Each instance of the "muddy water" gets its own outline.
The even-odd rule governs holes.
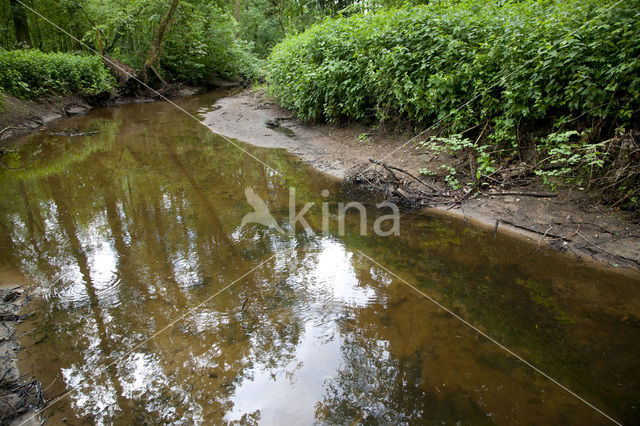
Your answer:
[[[11,168],[0,175],[0,286],[29,285],[33,315],[22,323],[21,370],[37,375],[50,398],[73,390],[43,413],[53,423],[218,423],[307,424],[400,423],[607,424],[606,418],[424,298],[366,256],[375,260],[498,340],[614,418],[629,423],[640,422],[640,278],[596,269],[543,249],[457,221],[414,214],[403,215],[400,236],[378,237],[370,232],[378,209],[369,209],[368,235],[360,235],[356,211],[349,215],[343,236],[335,225],[336,202],[350,200],[335,181],[307,168],[283,151],[246,147],[252,154],[281,171],[281,177],[163,102],[97,110],[22,139],[14,151],[1,159]],[[305,218],[316,231],[321,229],[321,202],[332,212],[329,233],[312,235],[298,228],[293,237],[255,223],[241,226],[243,216],[253,210],[244,200],[247,186],[263,198],[280,226],[287,231],[290,186],[295,186],[299,211],[303,203],[316,202]],[[220,95],[213,94],[180,101],[184,108],[202,114]],[[50,135],[64,130],[100,132],[94,135],[74,138]]]

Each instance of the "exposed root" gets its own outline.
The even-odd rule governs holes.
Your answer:
[[[382,195],[386,199],[404,208],[415,209],[434,206],[437,202],[442,202],[451,198],[451,194],[439,189],[433,184],[428,184],[399,168],[374,160],[369,160],[377,166],[369,169],[364,165],[356,167],[348,172],[343,182],[352,194],[362,192],[369,195],[373,193]],[[407,175],[399,177],[392,170],[398,171]]]

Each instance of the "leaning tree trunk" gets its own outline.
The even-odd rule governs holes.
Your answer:
[[[150,53],[141,70],[141,75],[145,84],[148,80],[148,70],[151,69],[163,84],[164,82],[162,78],[154,66],[158,60],[159,60],[162,48],[162,40],[173,15],[180,0],[172,0],[171,5],[160,21],[154,40],[152,41]]]
[[[18,44],[25,46],[31,47],[32,45],[30,37],[29,32],[28,22],[25,9],[18,1],[14,0],[10,0],[15,34]]]

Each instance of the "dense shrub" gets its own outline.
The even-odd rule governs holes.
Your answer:
[[[616,3],[600,0],[486,2],[468,0],[431,2],[428,6],[409,7],[328,20],[299,35],[290,37],[275,47],[270,57],[268,70],[271,94],[304,119],[334,121],[347,119],[372,120],[395,116],[404,117],[423,126],[442,121],[439,127],[452,135],[477,125],[479,129],[486,127],[492,141],[514,149],[523,143],[523,134],[536,135],[539,144],[549,144],[547,152],[557,146],[557,138],[545,138],[546,134],[577,129],[582,136],[599,133],[606,128],[609,132],[592,138],[611,136],[616,128],[636,126],[640,99],[640,0],[629,0]],[[572,143],[587,142],[585,138],[574,137]]]
[[[328,20],[297,36],[290,37],[274,48],[269,65],[271,91],[283,104],[296,110],[302,118],[333,121],[345,118],[364,119],[393,112],[404,115],[417,122],[428,123],[452,113],[451,122],[463,127],[487,117],[500,117],[507,131],[520,118],[536,119],[554,115],[587,113],[594,117],[618,115],[624,120],[637,107],[640,94],[640,28],[638,24],[640,3],[634,0],[622,2],[612,9],[607,1],[574,0],[565,2],[533,1],[506,3],[469,1],[455,2],[435,2],[429,5]],[[459,112],[455,108],[468,100],[474,100]]]
[[[32,98],[48,94],[61,94],[68,91],[85,95],[97,95],[109,91],[114,83],[112,77],[98,56],[93,56],[63,53],[45,53],[35,50],[15,50],[9,51],[0,49],[0,84],[6,92],[21,98]]]

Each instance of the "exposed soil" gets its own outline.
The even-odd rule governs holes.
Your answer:
[[[431,214],[458,216],[466,221],[470,220],[498,232],[512,232],[529,239],[536,247],[545,244],[570,254],[578,261],[591,260],[612,267],[640,270],[640,228],[636,219],[622,211],[599,204],[588,192],[577,189],[550,190],[534,179],[523,185],[499,185],[483,189],[482,193],[453,191],[444,180],[444,172],[438,167],[443,164],[451,165],[454,160],[443,155],[435,155],[413,142],[411,130],[398,130],[398,126],[385,130],[374,130],[360,124],[336,125],[303,123],[293,118],[291,112],[280,107],[260,91],[247,90],[235,96],[222,99],[216,104],[217,108],[206,115],[205,122],[214,132],[262,147],[284,148],[300,157],[313,166],[357,187],[382,193],[388,198],[411,208],[427,208]],[[418,172],[424,168],[434,171],[435,176],[425,177]]]
[[[21,375],[17,367],[17,361],[16,357],[19,346],[16,335],[15,324],[23,318],[20,314],[20,309],[29,299],[21,287],[9,289],[0,289],[0,363],[1,367],[0,372],[0,424],[22,424],[32,418],[32,413],[44,404],[43,392],[39,380]]]
[[[33,100],[22,100],[10,95],[2,94],[5,107],[5,111],[0,112],[0,131],[6,129],[0,136],[0,140],[13,136],[24,134],[43,126],[52,121],[84,113],[92,107],[81,97],[76,95],[71,95],[63,97],[50,97],[45,99]]]

